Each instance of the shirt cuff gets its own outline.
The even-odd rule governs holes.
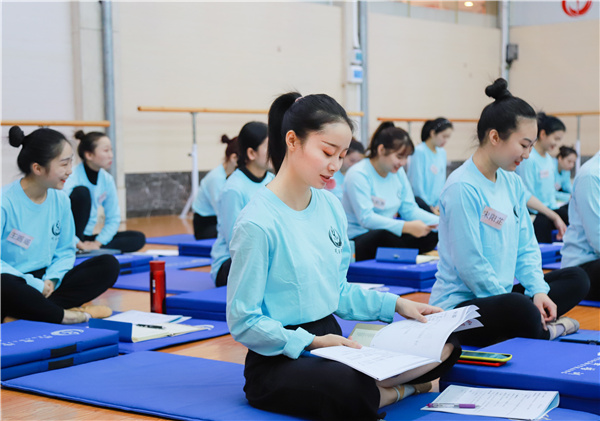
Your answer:
[[[290,358],[295,359],[299,358],[299,357],[306,347],[311,344],[315,337],[316,336],[301,328],[299,328],[290,334],[289,339],[285,346],[283,350],[283,354]]]
[[[381,311],[379,319],[386,322],[392,322],[395,314],[396,303],[399,296],[391,293],[385,293],[384,296],[381,307]]]
[[[541,285],[532,289],[526,288],[525,295],[532,297],[536,294],[541,293],[547,294],[550,290],[550,288],[548,284],[544,284],[546,285]]]
[[[44,288],[44,281],[40,279],[33,277],[33,275],[26,275],[25,279],[27,284],[42,293]]]

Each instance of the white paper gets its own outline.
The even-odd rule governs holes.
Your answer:
[[[439,260],[439,256],[427,255],[418,255],[416,259],[416,264],[419,264],[428,262],[436,260]]]
[[[409,370],[436,361],[430,359],[401,353],[368,347],[363,347],[359,349],[341,346],[314,349],[311,353],[326,358],[341,362],[378,380],[383,380],[402,373]]]
[[[178,249],[151,249],[140,253],[141,254],[145,255],[158,256],[179,256],[179,252]]]
[[[361,288],[365,290],[378,290],[379,288],[384,287],[384,284],[361,283],[357,282],[349,282],[349,284],[353,285],[357,285]]]
[[[533,420],[540,418],[559,404],[558,391],[533,391],[509,389],[481,388],[474,388],[451,385],[435,399],[433,403],[466,404],[476,404],[476,408],[465,409],[457,408],[433,408],[425,407],[421,410],[446,412],[457,414],[474,415],[514,419]]]
[[[191,318],[186,316],[176,315],[169,315],[157,313],[145,312],[134,310],[130,310],[125,312],[113,315],[105,319],[106,320],[125,322],[135,324],[151,324],[174,323],[180,323]]]
[[[476,306],[468,306],[425,316],[428,320],[426,324],[415,320],[404,320],[390,324],[378,332],[371,343],[372,347],[410,354],[416,354],[439,362],[443,348],[447,339],[452,332],[466,321],[479,316]]]

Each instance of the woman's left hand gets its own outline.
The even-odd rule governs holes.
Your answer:
[[[426,304],[413,301],[398,297],[395,310],[399,314],[409,319],[413,319],[417,320],[421,322],[427,322],[427,319],[423,316],[444,311],[442,308],[437,307]]]
[[[543,293],[539,293],[534,295],[533,300],[534,305],[537,307],[541,315],[541,319],[544,330],[547,330],[546,323],[548,323],[556,320],[557,316],[557,306],[547,294]]]

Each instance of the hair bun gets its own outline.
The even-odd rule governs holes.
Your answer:
[[[512,97],[512,94],[507,90],[508,85],[507,81],[502,78],[497,78],[493,84],[486,87],[485,92],[487,96],[492,98],[498,101],[508,97]]]
[[[221,138],[221,142],[225,144],[229,144],[231,143],[233,139],[230,139],[227,135],[223,134]]]
[[[75,132],[74,137],[79,140],[83,140],[85,136],[85,133],[81,130],[79,130]]]
[[[14,126],[9,129],[9,134],[8,136],[10,145],[14,147],[19,147],[23,144],[25,136],[23,131],[22,130],[19,126]]]

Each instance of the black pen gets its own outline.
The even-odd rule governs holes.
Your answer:
[[[140,324],[136,324],[136,326],[141,327],[156,329],[165,329],[165,327],[158,325]]]

